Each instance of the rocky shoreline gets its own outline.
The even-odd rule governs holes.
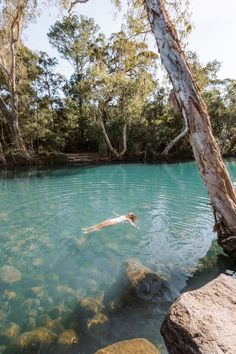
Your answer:
[[[236,278],[222,274],[198,290],[187,292],[181,295],[170,308],[161,328],[161,332],[163,336],[169,353],[174,354],[223,353],[234,354],[236,347]]]

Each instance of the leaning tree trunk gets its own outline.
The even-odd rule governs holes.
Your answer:
[[[183,117],[186,122],[187,127],[186,131],[188,135],[201,176],[208,191],[213,209],[216,223],[214,228],[218,233],[218,241],[227,253],[236,256],[236,195],[229,176],[222,159],[219,148],[212,133],[210,119],[198,87],[193,78],[185,55],[181,48],[174,26],[164,6],[164,0],[145,0],[145,4],[150,24],[158,46],[162,62],[168,73],[174,89],[175,95],[182,112]]]

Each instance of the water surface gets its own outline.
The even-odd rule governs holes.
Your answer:
[[[152,270],[160,272],[169,282],[174,300],[186,285],[186,281],[196,270],[200,259],[206,255],[215,237],[212,231],[213,219],[208,197],[194,163],[178,163],[167,165],[122,164],[79,168],[43,169],[13,172],[1,172],[0,180],[0,268],[8,264],[21,272],[22,278],[13,284],[0,281],[1,292],[0,303],[1,328],[6,328],[11,322],[18,323],[22,332],[32,329],[32,317],[36,326],[44,314],[55,318],[55,309],[60,309],[58,315],[66,329],[66,323],[63,318],[73,311],[74,301],[89,297],[101,299],[115,285],[124,266],[130,259],[136,259]],[[76,350],[86,354],[93,353],[102,346],[118,340],[139,337],[148,338],[165,352],[159,330],[160,324],[165,313],[153,305],[146,307],[134,308],[125,307],[111,317],[109,328],[102,334],[98,333],[95,337],[80,333],[81,343]],[[86,235],[81,232],[82,227],[90,226],[113,216],[113,211],[121,215],[131,211],[138,215],[138,231],[127,223]],[[230,161],[227,165],[232,176],[236,179],[236,162]],[[13,291],[17,296],[9,300],[6,295]]]

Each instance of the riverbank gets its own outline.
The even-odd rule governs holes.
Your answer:
[[[0,169],[12,169],[20,167],[38,167],[36,166],[44,167],[65,165],[78,166],[94,165],[108,163],[138,163],[142,162],[147,163],[166,163],[170,164],[173,163],[194,161],[194,157],[191,155],[181,155],[171,154],[167,156],[163,156],[162,154],[158,154],[153,158],[143,158],[143,156],[126,156],[123,160],[119,160],[109,155],[100,154],[99,152],[89,152],[67,153],[50,152],[36,155],[31,155],[30,159],[26,160],[19,156],[18,154],[12,155],[9,158],[6,165],[0,163]],[[223,158],[236,158],[236,154],[228,154],[223,156]]]
[[[31,155],[31,157],[28,161],[24,159],[18,155],[11,156],[8,160],[6,165],[0,163],[0,169],[12,169],[20,167],[38,167],[36,166],[44,167],[64,165],[79,166],[94,165],[108,163],[138,163],[142,162],[153,163],[164,163],[162,162],[171,163],[193,161],[193,156],[182,156],[172,155],[165,157],[159,153],[155,158],[145,159],[140,156],[129,156],[120,161],[116,159],[111,156],[99,154],[98,152],[89,152],[67,153],[56,153],[46,153],[38,155]]]

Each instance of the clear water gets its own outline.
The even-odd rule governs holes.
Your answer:
[[[117,282],[120,273],[126,263],[131,259],[136,259],[152,270],[160,272],[170,283],[174,300],[186,285],[186,281],[197,269],[199,259],[205,256],[215,237],[212,231],[213,219],[207,194],[203,186],[194,163],[177,163],[160,165],[128,164],[106,165],[93,167],[48,169],[0,173],[0,267],[11,265],[21,272],[22,277],[19,281],[9,284],[0,279],[0,332],[12,322],[19,324],[21,333],[32,328],[32,321],[36,326],[43,314],[51,315],[53,310],[60,308],[58,316],[66,327],[62,317],[73,311],[75,300],[88,297],[99,298],[108,293]],[[93,335],[79,333],[80,343],[74,352],[93,353],[101,347],[112,342],[133,337],[146,337],[166,352],[158,329],[165,313],[153,305],[136,308],[127,306],[111,316],[109,328],[105,333]],[[112,210],[121,215],[131,211],[138,215],[138,230],[126,223],[85,235],[81,231],[82,227],[90,226],[113,216]],[[228,160],[227,165],[232,177],[236,179],[236,162]],[[7,345],[0,341],[0,347],[3,353]],[[12,299],[5,295],[14,292],[17,296]]]

